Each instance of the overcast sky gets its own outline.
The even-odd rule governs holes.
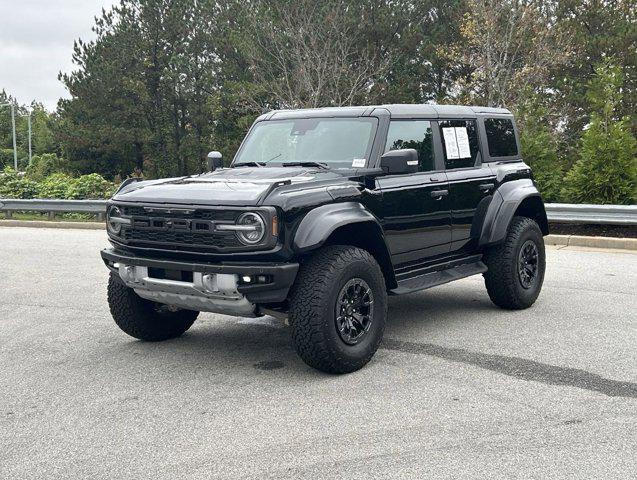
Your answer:
[[[94,17],[100,14],[102,7],[109,8],[115,0],[0,0],[0,91],[4,89],[21,103],[30,103],[33,99],[44,103],[47,108],[53,110],[59,98],[68,96],[66,90],[57,78],[58,72],[72,70],[73,66],[71,59],[74,40],[78,38],[85,40],[93,38],[91,30]]]

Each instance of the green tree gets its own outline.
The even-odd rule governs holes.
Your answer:
[[[467,10],[467,2],[463,0],[444,1],[440,0],[428,0],[420,1],[402,0],[390,2],[382,0],[366,0],[357,2],[348,2],[347,10],[352,12],[350,21],[360,29],[363,47],[379,53],[390,67],[373,81],[368,94],[356,99],[359,103],[420,103],[434,101],[441,103],[452,101],[452,94],[458,80],[468,74],[469,68],[456,52],[460,50],[461,37],[460,33],[461,21]]]
[[[631,0],[523,0],[358,0],[294,1],[189,0],[122,0],[95,20],[95,41],[77,42],[74,53],[75,71],[61,77],[72,98],[60,102],[55,115],[34,108],[34,153],[54,153],[69,160],[69,171],[79,174],[97,173],[110,178],[142,170],[147,177],[171,176],[202,172],[207,151],[217,149],[230,159],[253,119],[265,110],[286,106],[439,102],[504,105],[519,113],[523,148],[547,199],[558,199],[556,179],[573,165],[584,126],[591,123],[592,106],[586,95],[596,64],[609,57],[622,70],[621,99],[616,106],[616,117],[630,116],[633,132],[637,131],[636,105],[637,45],[636,10]],[[10,116],[0,111],[0,149],[11,148]],[[19,119],[18,145],[21,162],[27,157],[24,118]],[[543,121],[533,123],[533,115],[522,115],[534,107]]]
[[[143,60],[140,56],[130,54],[138,48],[135,40],[139,34],[128,29],[116,27],[119,11],[110,10],[97,19],[94,29],[98,40],[86,43],[79,40],[75,43],[73,59],[78,69],[70,74],[60,76],[61,81],[65,84],[72,99],[59,101],[58,109],[61,118],[57,132],[65,155],[69,160],[73,169],[79,173],[97,172],[111,176],[122,172],[127,173],[136,168],[143,168],[144,155],[143,144],[147,135],[143,107],[143,93],[139,85],[142,77],[141,64]],[[127,6],[124,2],[120,8],[127,13]]]
[[[32,127],[32,148],[33,154],[60,154],[60,148],[59,143],[56,137],[56,125],[59,120],[57,114],[48,112],[41,103],[33,102],[30,107]]]
[[[13,149],[11,148],[0,148],[0,169],[3,169],[5,167],[13,166],[14,157],[13,154]]]
[[[619,67],[606,63],[596,68],[596,74],[590,81],[586,97],[594,110],[591,116],[591,121],[581,138],[579,158],[567,175],[564,195],[570,201],[580,203],[620,204],[632,204],[637,200],[637,141],[630,131],[628,117],[619,117],[617,111],[622,99],[621,86],[623,82],[622,73]]]
[[[181,175],[202,169],[214,126],[211,101],[218,87],[216,76],[219,58],[216,52],[217,27],[224,24],[214,16],[218,11],[216,2],[209,0],[194,2],[187,0],[123,0],[120,4],[105,12],[96,22],[95,31],[97,37],[93,42],[76,44],[74,60],[79,69],[61,77],[72,95],[71,100],[61,102],[62,132],[65,156],[83,166],[82,171],[94,171],[125,176],[135,169],[144,171],[151,176]]]
[[[69,171],[68,163],[63,159],[59,157],[54,153],[45,153],[40,155],[34,155],[26,169],[26,173],[29,179],[36,181],[41,181],[46,177],[55,173],[63,173]]]
[[[597,65],[611,58],[613,63],[622,71],[622,99],[615,107],[617,115],[621,117],[629,116],[633,134],[637,134],[637,11],[634,0],[561,0],[556,3],[557,7],[556,12],[557,24],[562,36],[568,41],[569,61],[555,66],[547,83],[554,95],[553,106],[561,115],[561,128],[564,133],[567,149],[574,154],[584,127],[591,121],[591,115],[594,110],[589,102],[587,93],[589,83],[594,76]]]
[[[474,102],[482,105],[499,107],[504,106],[513,107],[521,101],[520,94],[534,87],[537,92],[543,87],[551,68],[564,62],[568,53],[564,47],[564,40],[556,24],[555,3],[536,0],[469,0],[467,12],[464,16],[461,29],[463,41],[456,44],[454,55],[464,61],[470,68],[470,74],[458,81],[459,98],[464,102]]]
[[[59,153],[60,149],[55,133],[58,116],[49,112],[40,103],[34,102],[29,106],[21,105],[13,98],[2,91],[0,95],[0,103],[11,103],[15,104],[16,122],[16,141],[18,153],[18,162],[21,170],[28,166],[28,144],[29,140],[28,131],[28,115],[31,116],[32,151],[33,155],[48,153]],[[0,109],[0,168],[4,165],[13,166],[13,154],[12,131],[10,108],[6,106]]]
[[[11,150],[9,163],[3,151],[2,158],[6,165],[13,167],[14,163],[13,154],[13,144],[12,129],[11,110],[10,106],[5,104],[11,103],[15,105],[16,135],[16,140],[18,161],[28,156],[28,150],[25,148],[27,144],[26,130],[26,119],[24,122],[24,130],[22,123],[23,120],[22,115],[26,114],[26,109],[22,106],[12,97],[3,90],[0,93],[0,104],[4,104],[0,109],[0,148],[3,150]],[[24,139],[22,134],[24,131]]]
[[[517,122],[520,132],[521,152],[525,162],[532,168],[535,181],[545,202],[561,202],[561,191],[563,187],[563,180],[566,170],[563,158],[559,156],[560,145],[559,139],[551,125],[548,113],[536,97],[529,95],[528,99],[516,108]]]

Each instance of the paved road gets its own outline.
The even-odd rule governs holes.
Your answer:
[[[97,253],[106,243],[104,232],[0,227],[0,479],[103,478],[273,478],[629,478],[637,476],[637,254],[552,248],[548,253],[548,272],[543,293],[532,310],[508,313],[491,306],[479,276],[411,296],[391,298],[385,345],[366,369],[348,376],[328,376],[309,369],[293,354],[286,329],[271,318],[255,321],[205,314],[183,338],[159,344],[138,342],[122,334],[111,320],[105,300],[106,272]]]

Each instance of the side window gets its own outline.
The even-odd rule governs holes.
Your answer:
[[[518,150],[515,136],[515,132],[512,120],[504,118],[488,118],[484,121],[489,150],[490,157],[501,157],[514,156],[518,154]]]
[[[439,123],[442,141],[444,146],[445,162],[446,169],[451,169],[471,167],[475,165],[479,154],[477,129],[475,120],[441,120]]]
[[[431,171],[435,170],[431,122],[423,120],[395,120],[390,123],[385,150],[385,152],[393,150],[413,148],[417,150],[419,158],[419,171]]]

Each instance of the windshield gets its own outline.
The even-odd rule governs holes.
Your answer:
[[[287,163],[308,162],[322,163],[332,168],[345,167],[364,167],[371,149],[377,124],[377,118],[319,118],[265,121],[257,124],[249,134],[237,156],[233,165],[254,162],[268,165],[283,165]]]

